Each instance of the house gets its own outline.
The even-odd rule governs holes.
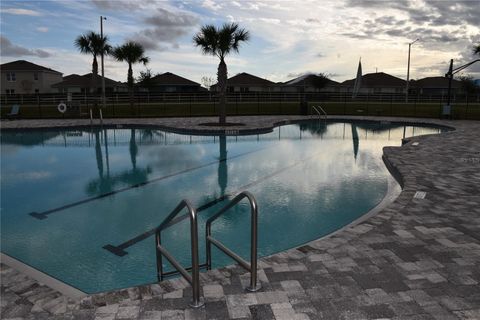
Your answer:
[[[398,94],[405,93],[406,87],[406,81],[402,79],[388,74],[383,72],[376,72],[363,75],[361,79],[361,84],[359,92],[361,94],[377,94],[386,93],[390,94],[394,93]],[[344,92],[346,93],[353,92],[353,90],[356,79],[353,79],[344,81],[340,85],[340,92]]]
[[[244,72],[236,75],[232,77],[227,79],[227,93],[234,93],[238,92],[242,93],[253,92],[272,92],[277,86],[277,84],[273,82],[250,74]],[[210,91],[218,91],[218,85],[216,84],[210,87]]]
[[[164,93],[175,92],[175,93],[182,92],[182,93],[189,92],[195,92],[204,91],[207,89],[200,87],[202,86],[198,83],[190,80],[169,72],[164,73],[156,75],[147,80],[142,81],[136,84],[139,91],[144,92]]]
[[[281,91],[284,92],[300,93],[307,92],[339,92],[340,90],[339,83],[330,79],[321,77],[317,75],[313,74],[306,74],[301,76],[281,84],[280,83]],[[323,86],[319,90],[318,86]]]
[[[412,89],[412,94],[429,95],[447,95],[448,91],[449,80],[445,77],[438,76],[440,77],[428,77],[416,80],[411,80],[410,86]],[[462,85],[460,81],[452,79],[452,94],[459,93],[462,91]]]
[[[61,93],[88,93],[101,92],[102,83],[101,82],[101,75],[96,75],[98,76],[94,79],[91,72],[87,74],[83,75],[72,74],[64,77],[63,81],[53,84],[52,88]],[[105,92],[107,93],[128,92],[128,88],[126,84],[105,77]]]
[[[50,87],[54,84],[62,80],[62,73],[43,66],[38,65],[24,60],[19,60],[10,62],[0,65],[1,75],[1,94],[22,94],[45,93],[49,93],[54,90]]]

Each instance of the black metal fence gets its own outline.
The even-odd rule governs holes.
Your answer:
[[[269,92],[251,93],[228,93],[227,98],[227,111],[229,115],[283,114],[296,114],[301,113],[301,105],[304,100],[310,105],[321,104],[329,114],[351,114],[436,117],[441,115],[441,108],[447,101],[446,94],[424,95],[409,95],[409,103],[405,103],[405,94],[389,94],[385,93],[367,94],[360,94],[353,100],[350,93],[299,93]],[[106,108],[102,110],[104,117],[151,117],[174,116],[209,116],[218,114],[218,96],[214,93],[207,92],[189,93],[158,93],[138,92],[132,97],[127,93],[106,94]],[[31,94],[0,95],[1,118],[6,118],[14,105],[20,106],[20,111],[16,117],[21,118],[68,118],[89,117],[91,109],[96,118],[102,103],[99,95],[88,95],[84,93]],[[451,103],[454,107],[454,115],[458,118],[480,119],[480,95],[452,94]],[[62,113],[58,110],[59,103],[66,103],[68,112]]]

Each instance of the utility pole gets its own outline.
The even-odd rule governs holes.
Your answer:
[[[410,60],[411,46],[420,39],[416,39],[416,40],[408,44],[409,45],[408,54],[407,74],[406,91],[406,103],[408,103],[409,93],[409,78]]]
[[[104,110],[106,106],[105,87],[104,66],[104,50],[102,50],[101,53],[101,63],[102,83],[102,107]],[[103,41],[103,20],[106,20],[106,17],[100,16],[100,30],[101,38]]]
[[[453,59],[451,59],[450,62],[449,70],[445,76],[448,80],[448,85],[447,102],[447,108],[450,108],[451,100],[451,91],[453,75]]]

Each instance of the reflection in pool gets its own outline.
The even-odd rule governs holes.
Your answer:
[[[181,135],[153,129],[126,128],[122,129],[84,129],[1,132],[1,251],[71,285],[89,293],[142,284],[156,281],[154,240],[150,233],[183,198],[188,199],[200,210],[199,235],[203,235],[205,220],[227,202],[223,200],[246,189],[254,193],[259,205],[259,255],[264,256],[293,247],[335,231],[372,209],[386,194],[389,176],[381,159],[382,147],[388,145],[400,146],[402,136],[441,132],[438,128],[417,127],[363,122],[347,123],[328,123],[314,121],[279,127],[269,134],[231,137]],[[217,221],[213,230],[215,237],[246,258],[249,253],[249,208],[246,202]],[[186,266],[189,262],[189,242],[188,221],[186,220],[162,233],[164,245]],[[213,260],[217,267],[232,263],[227,257],[214,251]],[[120,256],[106,249],[105,245],[127,255]],[[200,251],[204,253],[204,238],[200,237]]]

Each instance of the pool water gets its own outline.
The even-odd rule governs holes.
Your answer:
[[[350,123],[313,121],[277,127],[269,134],[231,137],[180,135],[150,128],[85,128],[81,129],[1,132],[1,251],[68,284],[88,293],[92,293],[149,283],[157,281],[154,238],[149,231],[158,226],[182,199],[188,199],[196,207],[205,207],[199,214],[200,261],[204,263],[204,227],[206,219],[228,202],[217,200],[247,189],[255,195],[259,208],[259,256],[265,256],[297,246],[330,233],[360,217],[378,204],[387,192],[389,175],[381,159],[383,146],[399,146],[404,136],[442,132],[439,128],[360,122]],[[213,236],[248,260],[250,218],[248,201],[217,220],[213,227]],[[190,263],[190,241],[188,219],[162,233],[163,244],[184,266]],[[232,260],[213,248],[214,267],[231,264]],[[104,246],[123,248],[123,257],[108,250]]]

